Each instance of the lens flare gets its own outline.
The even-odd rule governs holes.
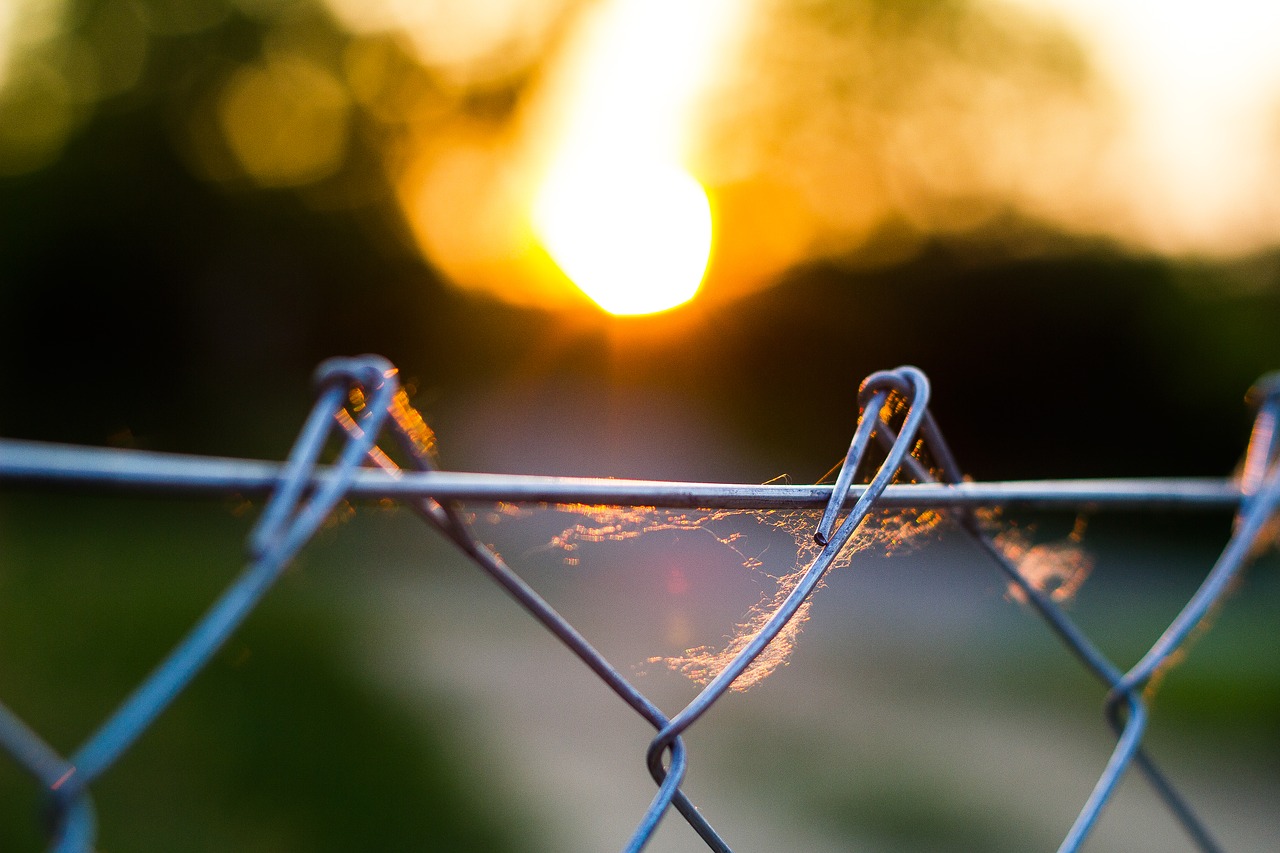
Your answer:
[[[657,163],[642,164],[628,163],[585,165],[564,163],[550,174],[539,195],[534,212],[534,224],[538,237],[565,274],[600,307],[615,315],[639,315],[664,311],[690,301],[699,289],[709,259],[712,240],[712,220],[709,200],[701,185],[679,166]]]

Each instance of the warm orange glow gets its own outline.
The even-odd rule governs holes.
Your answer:
[[[1125,125],[1113,143],[1112,162],[1099,169],[1096,181],[1116,199],[1112,208],[1129,211],[1126,223],[1113,213],[1102,227],[1158,251],[1225,255],[1247,253],[1276,240],[1279,217],[1276,202],[1276,105],[1280,92],[1280,54],[1274,47],[1280,8],[1273,0],[1225,0],[1212,4],[1170,3],[1156,5],[1137,0],[1021,0],[1041,15],[1056,12],[1084,44],[1123,105]]]
[[[616,315],[637,315],[663,311],[685,303],[696,294],[706,269],[712,241],[712,217],[706,193],[694,178],[676,166],[654,163],[641,165],[621,163],[617,167],[564,164],[550,175],[537,200],[534,217],[537,234],[563,271],[600,307]]]
[[[1262,0],[1224,0],[1209,14],[1174,4],[1154,19],[1139,0],[1023,0],[919,5],[888,15],[863,2],[836,16],[833,5],[671,0],[486,0],[482,3],[324,0],[359,37],[343,54],[341,101],[322,114],[295,116],[287,93],[316,81],[280,66],[283,49],[267,56],[242,92],[229,84],[216,117],[242,173],[268,185],[300,184],[327,173],[333,152],[355,127],[344,111],[366,110],[405,132],[388,162],[411,233],[436,270],[457,286],[520,305],[577,312],[588,296],[609,313],[654,313],[696,298],[730,300],[769,284],[794,264],[820,259],[854,270],[901,264],[935,237],[1005,242],[1018,252],[1038,252],[1038,238],[1006,227],[1006,217],[1063,233],[1100,236],[1146,250],[1228,254],[1274,243],[1280,208],[1271,103],[1280,89],[1280,61],[1266,39],[1280,13]],[[406,82],[399,65],[417,59],[431,70],[424,80]]]
[[[628,315],[660,312],[689,301],[699,288],[709,260],[713,225],[708,194],[682,163],[691,101],[705,81],[713,45],[724,35],[731,5],[721,1],[691,4],[670,0],[616,0],[599,8],[568,61],[561,120],[546,172],[532,205],[534,233],[569,279],[609,313]]]

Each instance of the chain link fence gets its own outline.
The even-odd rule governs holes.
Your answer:
[[[55,483],[192,493],[264,493],[270,496],[248,539],[248,565],[153,671],[73,753],[61,755],[34,728],[0,703],[0,746],[35,779],[48,801],[49,850],[72,853],[93,850],[97,831],[91,789],[211,660],[343,499],[378,498],[407,505],[502,587],[656,732],[643,759],[657,789],[624,850],[643,850],[664,817],[674,810],[712,851],[732,849],[682,789],[691,758],[682,737],[729,691],[767,662],[781,635],[794,630],[826,572],[860,542],[873,512],[909,508],[915,517],[947,517],[976,543],[1105,693],[1104,715],[1115,736],[1114,749],[1058,850],[1080,850],[1127,770],[1136,766],[1198,850],[1220,850],[1211,832],[1144,746],[1153,686],[1250,560],[1273,535],[1280,495],[1280,374],[1264,378],[1250,393],[1258,412],[1240,474],[1233,480],[1114,480],[987,483],[967,482],[928,409],[930,388],[925,374],[909,366],[868,376],[859,392],[860,415],[850,447],[833,485],[747,485],[466,474],[438,470],[434,435],[400,387],[394,366],[377,356],[326,361],[317,372],[318,397],[286,462],[278,463],[0,441],[0,479],[10,483]],[[462,501],[715,509],[822,509],[808,563],[707,677],[698,694],[675,714],[666,714],[473,532]],[[1025,556],[1003,539],[998,509],[1003,508],[1232,508],[1237,514],[1232,536],[1197,590],[1134,665],[1112,662],[1060,606],[1060,595],[1027,570]],[[340,447],[327,465],[320,461],[335,439]]]

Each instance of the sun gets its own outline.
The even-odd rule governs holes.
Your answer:
[[[733,0],[606,0],[594,7],[559,71],[558,101],[548,114],[555,116],[555,130],[550,134],[529,212],[534,235],[570,280],[604,310],[617,316],[663,312],[687,302],[699,291],[711,257],[714,221],[707,191],[689,170],[697,121],[695,106],[738,19]]]
[[[677,165],[658,162],[582,162],[577,159],[562,162],[547,176],[534,207],[534,227],[539,239],[565,274],[600,307],[614,315],[640,315],[665,311],[693,299],[701,284],[710,258],[713,230],[711,208],[706,192],[698,181]]]

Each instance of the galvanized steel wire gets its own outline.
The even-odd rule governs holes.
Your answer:
[[[1059,853],[1080,850],[1129,765],[1136,765],[1199,850],[1220,850],[1208,829],[1141,744],[1150,715],[1142,692],[1239,576],[1280,507],[1280,373],[1264,377],[1250,394],[1258,412],[1239,479],[1116,480],[967,483],[928,408],[930,386],[924,374],[911,366],[872,374],[859,389],[859,420],[834,486],[755,485],[468,474],[439,471],[420,416],[408,404],[392,364],[377,356],[327,360],[317,371],[318,398],[286,462],[278,463],[53,445],[0,439],[0,482],[177,492],[268,493],[269,499],[249,538],[247,566],[168,655],[76,751],[64,757],[0,701],[0,746],[35,779],[49,800],[51,852],[84,853],[93,849],[97,829],[90,787],[126,752],[223,645],[338,504],[346,498],[383,498],[405,503],[493,579],[656,731],[644,758],[657,790],[624,850],[641,851],[672,807],[715,852],[732,849],[680,788],[691,760],[682,738],[786,627],[873,510],[900,507],[944,509],[975,539],[1055,635],[1105,689],[1104,716],[1115,732],[1116,745],[1061,845]],[[460,501],[730,509],[824,508],[813,536],[821,548],[799,581],[733,659],[684,707],[670,717],[621,674],[587,639],[469,529]],[[978,510],[991,507],[1237,509],[1234,533],[1197,591],[1137,663],[1125,668],[1110,661],[1049,595],[1025,576],[979,518]],[[377,442],[389,435],[410,467],[403,470]],[[334,461],[323,465],[320,457],[335,431],[343,444]]]

